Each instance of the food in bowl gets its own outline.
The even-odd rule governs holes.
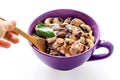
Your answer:
[[[47,49],[46,48],[46,53],[51,55],[58,56],[71,56],[82,53],[88,50],[89,49],[93,46],[95,42],[95,38],[92,30],[90,26],[88,25],[83,21],[81,19],[69,17],[65,19],[63,19],[59,17],[53,17],[55,18],[50,17],[46,19],[45,18],[44,22],[39,21],[35,28],[35,30],[34,35],[46,39]]]

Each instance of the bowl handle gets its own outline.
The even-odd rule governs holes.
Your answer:
[[[96,54],[92,54],[88,61],[98,60],[107,58],[108,57],[113,53],[114,48],[112,44],[110,42],[102,40],[99,40],[98,45],[97,43],[96,49],[98,49],[102,47],[107,48],[108,49],[108,53],[98,54],[94,55]]]

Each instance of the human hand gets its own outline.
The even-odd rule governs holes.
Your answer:
[[[12,45],[10,44],[13,43],[15,44],[19,42],[18,35],[19,34],[13,31],[16,26],[16,22],[14,21],[5,21],[4,19],[0,18],[1,19],[0,22],[0,47],[7,48],[8,48]]]

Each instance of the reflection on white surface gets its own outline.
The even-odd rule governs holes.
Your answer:
[[[61,71],[52,69],[52,70],[48,68],[48,69],[44,71],[46,72],[42,74],[47,75],[43,77],[40,75],[39,75],[41,71],[40,69],[36,72],[37,74],[36,75],[36,79],[41,79],[41,77],[45,80],[67,80],[65,79],[74,80],[81,80],[79,79],[84,80],[92,79],[95,80],[101,80],[106,78],[106,79],[108,78],[104,76],[107,76],[105,75],[105,71],[92,71],[95,69],[101,69],[102,70],[100,67],[96,68],[93,66],[89,66],[86,65],[79,67],[75,69],[67,71]]]
[[[0,80],[119,80],[120,78],[119,76],[120,72],[120,46],[119,27],[120,11],[118,11],[120,6],[118,0],[108,0],[110,1],[104,0],[77,0],[79,1],[71,0],[60,0],[29,0],[29,2],[26,0],[2,0],[0,3],[0,16],[2,16],[8,19],[15,19],[17,22],[17,27],[27,32],[29,26],[34,18],[38,16],[38,15],[50,10],[57,9],[61,9],[66,8],[79,10],[84,12],[88,14],[95,19],[99,26],[100,26],[101,34],[101,38],[102,40],[106,40],[112,42],[115,48],[112,56],[108,58],[103,60],[87,62],[81,66],[74,69],[73,70],[65,71],[56,70],[49,67],[39,60],[33,52],[30,47],[27,40],[26,41],[23,37],[19,36],[20,40],[20,43],[16,45],[12,45],[11,49],[6,49],[0,48]]]

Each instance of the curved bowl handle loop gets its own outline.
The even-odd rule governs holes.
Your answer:
[[[99,60],[104,59],[110,56],[113,52],[114,48],[112,44],[113,43],[107,42],[109,41],[99,40],[99,44],[98,42],[96,49],[98,49],[102,47],[107,48],[108,49],[108,53],[98,54],[94,55],[96,54],[92,54],[88,61]]]

